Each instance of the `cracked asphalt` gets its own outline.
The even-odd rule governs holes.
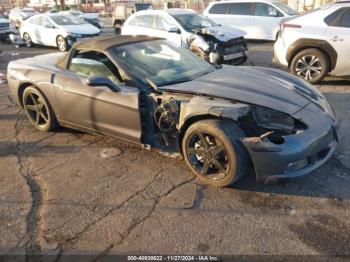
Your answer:
[[[237,184],[229,188],[213,188],[201,185],[194,179],[181,158],[167,156],[153,150],[144,150],[134,146],[104,137],[87,134],[63,128],[51,133],[38,132],[32,127],[22,111],[12,103],[7,86],[0,84],[0,254],[44,255],[49,254],[58,260],[68,254],[89,254],[98,259],[109,254],[166,254],[181,255],[185,254],[244,255],[350,255],[350,145],[349,141],[350,119],[350,82],[334,79],[328,79],[319,87],[335,108],[342,120],[340,127],[342,141],[336,155],[320,169],[305,177],[279,184],[266,186],[255,186],[253,174],[249,174]],[[9,60],[57,50],[38,47],[30,50],[23,48],[17,49],[7,46],[0,46],[5,52],[0,59],[0,70],[5,70]],[[255,42],[250,44],[250,58],[255,65],[270,66],[272,45],[268,43]]]

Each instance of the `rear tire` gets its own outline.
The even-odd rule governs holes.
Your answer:
[[[28,118],[34,127],[40,131],[51,131],[55,129],[58,125],[57,120],[49,102],[45,97],[38,89],[33,86],[28,86],[24,91],[22,97],[22,101],[23,107]]]
[[[310,48],[303,50],[295,55],[291,63],[290,70],[293,74],[313,84],[319,83],[329,72],[330,64],[328,57],[321,51],[317,49],[313,48]]]
[[[209,120],[203,120],[193,123],[186,131],[182,143],[183,156],[188,166],[201,182],[216,187],[223,187],[232,184],[241,178],[246,171],[249,162],[248,153],[239,139],[245,136],[243,132],[233,121],[227,120],[221,120],[211,119]]]

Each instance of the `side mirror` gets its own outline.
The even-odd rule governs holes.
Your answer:
[[[108,87],[112,92],[119,92],[120,90],[120,88],[113,82],[107,77],[103,76],[97,76],[93,77],[90,77],[86,79],[86,84],[89,86],[96,86],[94,87],[104,86]]]
[[[45,29],[46,28],[49,28],[54,29],[55,27],[55,26],[49,23],[48,23],[44,24]]]
[[[180,34],[181,32],[179,28],[175,26],[173,26],[169,28],[168,31],[170,33],[176,33]]]

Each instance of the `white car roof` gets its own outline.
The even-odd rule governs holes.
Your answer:
[[[278,0],[224,0],[220,1],[210,2],[210,4],[223,3],[235,3],[252,2],[256,2],[267,3],[271,3],[278,2]]]
[[[138,15],[142,15],[151,14],[153,15],[158,14],[168,14],[172,15],[179,14],[191,14],[196,13],[194,10],[190,9],[172,8],[171,9],[159,10],[147,10],[139,11],[134,14]]]

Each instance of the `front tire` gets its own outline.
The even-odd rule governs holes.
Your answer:
[[[23,93],[22,100],[23,107],[28,118],[32,124],[35,128],[41,131],[52,131],[58,126],[56,118],[52,109],[49,103],[44,96],[38,89],[33,86],[30,86],[25,89]]]
[[[309,48],[301,51],[295,55],[291,63],[290,69],[293,74],[313,84],[319,83],[326,76],[329,71],[330,65],[329,60],[325,54],[321,51],[317,49],[313,48]]]
[[[245,136],[241,129],[232,121],[228,120],[217,120],[211,119],[199,121],[191,125],[186,131],[182,143],[183,156],[188,166],[201,182],[216,187],[223,187],[232,184],[242,177],[246,171],[248,163],[248,156],[246,151],[239,139]]]
[[[33,47],[33,43],[31,39],[31,38],[28,33],[24,33],[23,35],[23,39],[25,43],[26,47],[30,48]]]
[[[68,50],[68,45],[66,40],[63,36],[59,35],[56,40],[56,42],[58,49],[62,52],[64,52]]]

